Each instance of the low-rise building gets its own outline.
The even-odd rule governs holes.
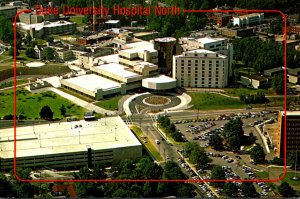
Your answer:
[[[120,20],[109,20],[105,22],[105,27],[106,29],[115,28],[120,28],[121,27],[121,23]]]
[[[241,83],[245,86],[250,87],[248,88],[253,88],[257,89],[262,88],[268,88],[269,86],[269,78],[262,75],[250,75],[248,76],[241,76]]]
[[[277,67],[275,68],[264,70],[264,75],[270,77],[272,77],[279,74],[283,74],[284,72],[284,67]]]
[[[260,24],[263,22],[264,18],[264,13],[250,13],[252,14],[248,14],[239,16],[234,16],[233,19],[233,23],[234,27],[236,25],[241,27],[246,26],[248,26]]]
[[[288,69],[288,79],[289,83],[298,84],[300,83],[300,68],[295,68],[293,69]]]
[[[126,92],[126,84],[124,83],[120,83],[104,77],[99,76],[95,74],[86,74],[88,75],[83,75],[66,79],[61,79],[60,82],[62,87],[65,88],[72,90],[81,94],[82,95],[98,100],[102,99],[105,97],[116,94],[125,94]]]
[[[252,27],[245,27],[241,28],[239,27],[236,27],[232,28],[220,28],[219,30],[220,34],[222,34],[223,36],[230,37],[234,37],[232,38],[239,37],[243,37],[254,36],[255,34],[254,28]]]
[[[79,169],[84,166],[88,166],[90,169],[93,165],[106,164],[117,164],[124,159],[129,159],[136,160],[142,156],[142,145],[121,118],[118,116],[116,117],[110,117],[95,121],[86,121],[82,120],[78,121],[41,124],[36,124],[33,126],[23,126],[17,128],[16,151],[12,142],[14,140],[13,133],[13,128],[0,129],[0,146],[1,150],[0,157],[0,167],[1,171],[9,171],[14,168],[14,157],[16,154],[16,164],[17,168],[29,168],[38,169],[42,168],[65,169]]]
[[[17,27],[23,34],[27,34],[28,31],[30,35],[33,38],[39,38],[44,37],[48,35],[59,34],[65,34],[69,33],[69,34],[74,32],[76,28],[76,24],[72,22],[64,21],[58,21],[54,22],[44,21],[45,22],[33,24],[17,23]]]
[[[220,27],[227,26],[227,25],[232,18],[232,15],[227,13],[209,13],[208,15],[208,19],[214,21],[216,25]]]

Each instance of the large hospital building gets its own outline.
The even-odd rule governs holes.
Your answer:
[[[17,127],[16,155],[17,159],[17,167],[44,168],[66,169],[67,168],[79,168],[83,166],[91,166],[101,163],[116,164],[123,159],[136,159],[142,156],[142,145],[131,131],[119,116],[113,117],[103,118],[97,121],[79,121],[44,124],[37,124],[33,126]],[[9,170],[13,169],[14,150],[14,145],[13,128],[0,130],[0,151],[0,166],[1,170]]]

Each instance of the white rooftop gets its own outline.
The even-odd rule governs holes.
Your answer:
[[[125,50],[121,50],[126,52],[129,53],[141,53],[145,51],[146,50],[152,52],[156,52],[156,50],[154,48],[154,44],[150,42],[144,41],[140,41],[142,42],[137,42],[131,43],[124,45]]]
[[[111,54],[113,55],[109,55],[96,58],[97,59],[94,59],[98,61],[96,62],[101,61],[109,63],[119,63],[119,55],[117,54]]]
[[[82,120],[80,121],[57,123],[39,125],[22,127],[17,127],[16,136],[17,134],[17,148],[16,153],[17,157],[22,157],[68,153],[86,151],[88,145],[94,150],[100,150],[142,145],[141,144],[119,116],[115,117],[110,117],[96,121],[91,121],[87,122]],[[14,147],[13,140],[13,128],[6,129],[0,129],[1,149],[0,158],[14,158],[13,147]],[[75,128],[75,125],[81,125],[82,127]]]
[[[286,111],[287,116],[299,116],[300,118],[300,111]],[[284,115],[284,111],[281,111],[281,114]]]
[[[214,42],[226,40],[226,38],[214,38],[205,37],[197,39],[198,42],[204,44],[213,43]]]
[[[154,40],[156,41],[163,42],[167,42],[176,41],[176,39],[172,37],[165,37],[163,38],[158,38]]]
[[[124,69],[128,68],[123,65],[116,63],[108,63],[110,64],[105,64],[98,66],[94,67],[101,70],[106,71],[113,74],[124,77],[125,78],[130,78],[142,76],[138,74]]]
[[[158,75],[160,76],[152,77],[144,79],[144,81],[155,83],[165,83],[176,82],[176,79],[163,75]]]
[[[79,87],[84,88],[90,91],[95,92],[99,89],[108,90],[113,89],[111,88],[121,87],[119,83],[109,79],[93,74],[86,74],[88,75],[84,75],[67,79],[64,79],[64,81],[66,81],[75,85]]]
[[[115,24],[120,22],[120,20],[109,20],[104,23],[108,24]]]
[[[45,27],[52,27],[63,26],[73,24],[75,23],[67,21],[63,21],[49,22],[47,21],[45,22],[33,24],[18,23],[16,24],[22,27],[22,28],[26,30],[30,30],[31,28],[35,28],[35,30],[40,30]]]

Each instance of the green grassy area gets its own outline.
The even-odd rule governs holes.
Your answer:
[[[0,89],[7,88],[8,87],[12,87],[14,85],[14,81],[8,81],[10,82],[6,82],[0,83]],[[19,79],[21,80],[17,80],[17,85],[28,83],[28,80],[26,79]]]
[[[245,108],[246,107],[245,103],[237,99],[226,97],[218,94],[212,93],[191,92],[187,94],[190,95],[192,99],[191,105],[192,103],[193,107],[190,109],[199,110],[215,110],[230,109],[234,109]]]
[[[149,153],[151,153],[154,158],[158,161],[162,161],[163,159],[159,152],[157,150],[149,140],[147,143],[144,143],[141,137],[143,134],[142,130],[138,127],[133,125],[129,127],[131,128],[130,129],[134,132],[136,136],[140,141],[146,148]]]
[[[67,66],[61,63],[50,63],[40,67],[33,68],[25,67],[18,67],[17,70],[17,75],[46,75],[50,76],[57,75],[62,75],[72,71]],[[5,68],[7,69],[1,71],[2,67],[0,65],[0,81],[13,77],[14,73],[13,68],[13,63],[9,68]]]
[[[182,142],[178,142],[174,140],[171,136],[172,135],[167,134],[165,128],[164,128],[160,125],[158,125],[160,130],[164,132],[164,134],[168,135],[167,136],[167,140],[173,144],[178,145],[183,145],[183,143]]]
[[[50,91],[39,93],[34,94],[24,89],[17,89],[16,98],[17,96],[17,114],[23,113],[24,116],[27,116],[27,119],[35,119],[40,117],[39,113],[41,109],[44,105],[48,105],[54,113],[53,119],[57,118],[61,119],[64,117],[60,113],[60,107],[64,104],[67,111],[67,115],[76,116],[82,119],[84,114],[85,109],[72,103],[72,102]],[[0,93],[0,116],[1,118],[6,115],[13,114],[14,96],[14,92],[10,90],[6,91]]]
[[[300,186],[300,173],[296,173],[296,175],[298,178],[298,180],[294,180],[292,179],[294,176],[295,175],[294,172],[287,172],[285,178],[282,179],[282,182],[286,182],[290,184],[291,185],[296,186]],[[279,175],[281,176],[284,174]]]
[[[95,105],[96,105],[102,108],[109,110],[118,110],[118,102],[121,98],[123,96],[119,95],[117,96],[115,96],[108,99],[104,99],[95,103]]]
[[[37,43],[37,45],[42,45],[46,44],[47,41],[43,39],[36,39]]]
[[[246,96],[247,95],[251,94],[253,95],[257,94],[258,91],[262,91],[266,94],[264,95],[274,95],[276,94],[274,90],[270,88],[271,89],[259,89],[243,88],[225,88],[224,90],[226,95],[237,97],[241,96],[242,95]]]
[[[71,21],[77,24],[77,26],[84,26],[85,24],[84,25],[83,20],[84,16],[73,16],[70,18],[70,22]]]
[[[269,177],[269,173],[265,171],[261,172],[255,172],[259,178],[260,179],[268,179]]]
[[[92,102],[94,101],[93,99],[86,96],[80,94],[74,91],[64,88],[60,87],[62,88],[57,88],[60,90],[64,92],[74,96],[78,98],[88,102]]]

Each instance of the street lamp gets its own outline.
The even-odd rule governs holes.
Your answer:
[[[296,149],[296,153],[295,164],[295,168],[294,177],[291,179],[296,180],[298,180],[298,178],[296,174],[297,174],[297,170],[296,172],[297,166],[297,151]]]
[[[115,141],[117,141],[116,137],[116,133],[118,126],[117,124],[115,127]]]

